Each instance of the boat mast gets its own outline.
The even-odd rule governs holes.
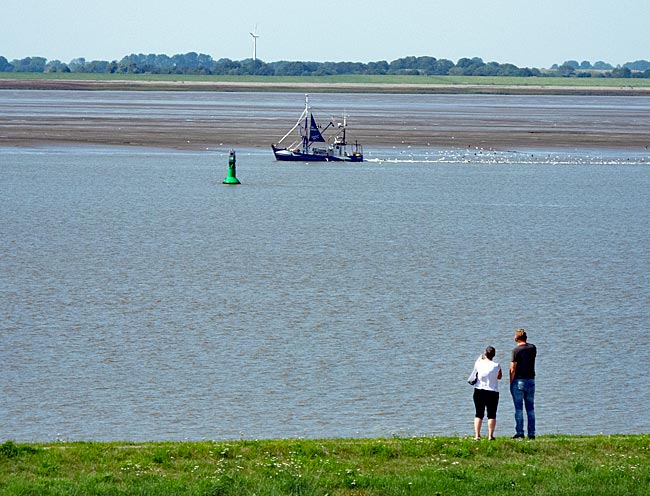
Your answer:
[[[310,113],[308,100],[309,100],[308,94],[305,94],[305,112],[304,110],[305,118],[305,123],[303,139],[303,153],[307,153],[309,148],[309,135],[310,131],[309,122]]]

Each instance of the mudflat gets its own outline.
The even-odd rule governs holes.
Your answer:
[[[453,85],[383,85],[360,83],[292,83],[141,81],[0,80],[0,88],[25,93],[34,90],[115,90],[215,91],[220,92],[322,92],[383,94],[387,93],[434,94],[463,93],[491,95],[491,104],[459,112],[426,113],[396,110],[375,112],[371,109],[354,116],[354,127],[350,136],[366,146],[423,146],[477,148],[501,150],[519,148],[605,148],[644,151],[650,146],[649,88],[505,87],[472,87]],[[185,114],[180,106],[167,115],[163,112],[97,113],[69,115],[62,106],[60,112],[46,102],[36,101],[26,107],[5,98],[0,101],[0,146],[32,146],[52,143],[67,144],[127,145],[183,149],[203,149],[217,146],[240,147],[268,147],[286,133],[294,121],[276,117],[255,121],[250,116],[233,116],[225,112],[212,119],[191,118],[191,105]],[[505,97],[523,94],[545,96],[564,95],[566,99],[545,110],[523,106],[514,108],[505,100],[500,104],[498,94]],[[589,104],[582,108],[575,98],[626,97],[611,110],[599,111]],[[625,105],[628,97],[635,101],[635,105]]]

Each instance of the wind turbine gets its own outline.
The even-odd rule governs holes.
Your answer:
[[[252,35],[253,41],[253,61],[257,60],[256,59],[256,50],[257,38],[261,37],[258,35],[257,34],[257,24],[253,32],[250,32],[251,37]]]

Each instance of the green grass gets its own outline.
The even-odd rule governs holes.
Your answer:
[[[476,442],[466,438],[432,437],[375,439],[234,441],[230,442],[85,443],[17,444],[10,441],[0,445],[0,494],[5,495],[253,495],[465,495],[469,494],[494,495],[633,495],[650,494],[650,435],[580,437],[550,436],[531,441],[504,439]]]
[[[519,86],[523,87],[538,86],[549,88],[556,87],[621,88],[643,88],[650,87],[650,79],[636,78],[625,79],[607,78],[517,77],[443,76],[354,75],[297,77],[263,76],[217,76],[153,74],[95,74],[73,73],[0,73],[0,79],[33,80],[121,81],[170,82],[182,81],[190,83],[194,82],[291,83],[362,84],[379,84],[455,85],[460,86],[472,85],[491,86]]]

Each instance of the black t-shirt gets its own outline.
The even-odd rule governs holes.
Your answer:
[[[535,376],[535,367],[536,349],[535,345],[528,343],[514,347],[512,354],[512,361],[516,363],[514,379],[533,379]]]

